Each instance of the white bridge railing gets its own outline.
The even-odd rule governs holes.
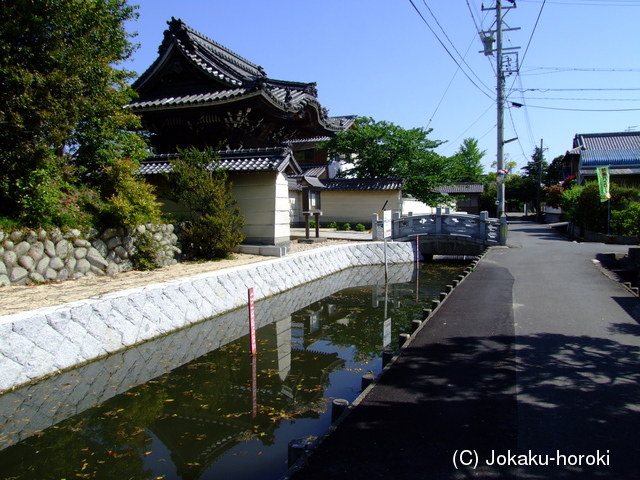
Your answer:
[[[506,245],[507,228],[506,217],[501,220],[496,218],[490,218],[487,211],[482,212],[478,215],[450,212],[448,208],[438,208],[434,214],[400,217],[399,212],[394,212],[392,226],[392,238],[396,240],[408,240],[416,235],[425,236],[433,235],[439,237],[450,236],[459,240],[466,238],[473,243],[482,243],[487,246]],[[382,223],[377,214],[373,214],[372,224],[376,226],[373,230],[373,240],[379,240],[383,239]]]

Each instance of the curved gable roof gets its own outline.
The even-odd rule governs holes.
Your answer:
[[[132,85],[135,90],[143,88],[145,83],[156,73],[170,55],[172,49],[176,49],[195,66],[210,77],[225,84],[229,87],[234,88],[253,82],[257,79],[267,77],[261,66],[256,65],[200,33],[187,26],[183,21],[172,17],[171,21],[167,22],[169,27],[164,33],[164,39],[158,50],[159,56],[156,60]]]
[[[172,18],[159,50],[159,55],[155,62],[133,83],[132,87],[140,94],[140,98],[129,103],[129,107],[138,112],[157,111],[173,108],[213,106],[252,97],[260,97],[266,103],[271,105],[278,111],[288,115],[296,114],[306,109],[311,109],[310,117],[328,133],[346,129],[351,124],[345,117],[333,118],[328,116],[328,110],[321,105],[317,99],[318,92],[315,83],[307,83],[270,79],[262,68],[191,28],[179,19]],[[159,85],[165,75],[180,72],[183,67],[175,63],[184,62],[198,73],[200,85],[182,89],[178,87],[169,90]]]

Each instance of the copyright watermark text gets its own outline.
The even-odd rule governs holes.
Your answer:
[[[535,454],[530,450],[524,454],[515,453],[508,449],[505,453],[500,453],[492,450],[487,458],[481,458],[478,454],[476,450],[456,450],[453,455],[453,464],[456,469],[465,468],[469,468],[476,469],[479,465],[498,466],[605,466],[610,465],[610,457],[609,450],[598,450],[594,453],[588,454],[566,454],[557,449],[555,454]]]

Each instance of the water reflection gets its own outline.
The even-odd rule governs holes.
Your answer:
[[[243,478],[278,478],[286,471],[287,445],[290,439],[321,435],[329,427],[328,403],[336,397],[352,400],[358,395],[361,375],[368,371],[379,372],[384,318],[392,317],[395,338],[418,316],[422,306],[415,303],[416,296],[426,304],[462,269],[461,265],[423,265],[420,277],[410,264],[392,266],[389,290],[383,286],[384,273],[381,267],[363,267],[325,278],[255,304],[259,327],[257,360],[248,355],[247,312],[243,309],[216,318],[41,383],[0,397],[1,446],[0,469],[3,478]]]

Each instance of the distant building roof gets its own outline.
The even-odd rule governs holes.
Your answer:
[[[403,186],[405,182],[404,179],[398,178],[377,178],[375,179],[322,179],[322,183],[324,184],[326,191],[367,191],[400,190]]]
[[[286,170],[293,174],[301,174],[302,172],[289,147],[273,147],[269,148],[234,150],[227,150],[218,152],[220,159],[219,167],[230,172],[254,172],[277,171],[282,172]],[[170,159],[179,158],[180,154],[163,154],[161,155],[152,155],[141,163],[140,174],[147,175],[169,173],[172,169]]]
[[[624,167],[617,171],[618,174],[629,173],[636,173],[631,170],[624,170],[633,167],[640,167],[640,132],[618,132],[616,133],[582,134],[576,134],[573,141],[573,149],[569,151],[567,155],[580,155],[580,172],[584,173],[601,166]]]
[[[461,182],[453,185],[439,187],[437,191],[441,193],[452,194],[477,193],[484,193],[484,184],[481,182]]]
[[[320,177],[326,173],[327,167],[323,165],[324,166],[310,165],[300,165],[302,171],[305,176]]]
[[[573,147],[576,148],[580,147],[584,150],[615,150],[640,149],[640,132],[617,132],[613,133],[576,134],[573,141]]]

